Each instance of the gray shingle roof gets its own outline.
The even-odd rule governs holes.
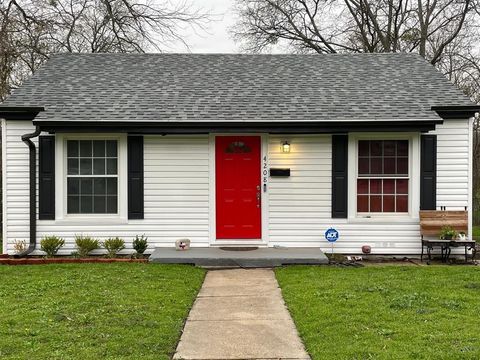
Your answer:
[[[472,105],[469,99],[432,66],[415,54],[346,54],[324,55],[253,55],[231,54],[58,54],[50,59],[42,68],[11,95],[1,106],[44,106],[46,111],[37,116],[38,120],[82,121],[300,121],[417,119],[422,120],[439,119],[438,115],[431,110],[431,106],[453,106]]]

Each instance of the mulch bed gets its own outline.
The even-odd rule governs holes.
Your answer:
[[[0,264],[7,265],[35,265],[48,264],[71,263],[114,263],[118,262],[125,263],[144,263],[148,262],[148,258],[141,259],[119,258],[115,258],[111,259],[107,258],[94,258],[96,257],[88,258],[26,258],[14,258],[10,257],[8,258],[0,257]]]

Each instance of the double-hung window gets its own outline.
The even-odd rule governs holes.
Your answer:
[[[67,214],[118,214],[118,140],[67,140]]]
[[[408,204],[409,190],[409,140],[358,140],[358,147],[357,186],[357,213],[407,213],[409,208]]]

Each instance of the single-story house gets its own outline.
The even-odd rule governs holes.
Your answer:
[[[428,62],[414,54],[259,55],[229,54],[60,54],[53,57],[0,106],[2,122],[3,194],[3,251],[13,255],[15,240],[26,240],[34,254],[40,254],[38,243],[44,235],[59,235],[67,241],[60,255],[75,251],[74,234],[90,235],[102,239],[119,235],[131,250],[134,235],[146,234],[152,247],[172,247],[177,239],[189,238],[193,247],[242,245],[331,248],[324,232],[333,227],[340,234],[334,250],[341,253],[361,253],[361,246],[370,244],[373,254],[418,254],[420,250],[419,209],[468,209],[471,234],[472,184],[472,123],[477,107]]]

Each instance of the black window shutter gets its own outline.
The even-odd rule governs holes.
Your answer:
[[[421,135],[421,156],[420,171],[421,175],[420,184],[420,210],[436,210],[436,182],[437,160],[437,139],[436,135]]]
[[[128,219],[144,219],[144,145],[143,136],[128,136]]]
[[[40,136],[39,139],[39,220],[55,220],[55,136]]]
[[[347,212],[348,200],[348,135],[332,135],[332,206],[332,218],[347,218],[348,210]]]

